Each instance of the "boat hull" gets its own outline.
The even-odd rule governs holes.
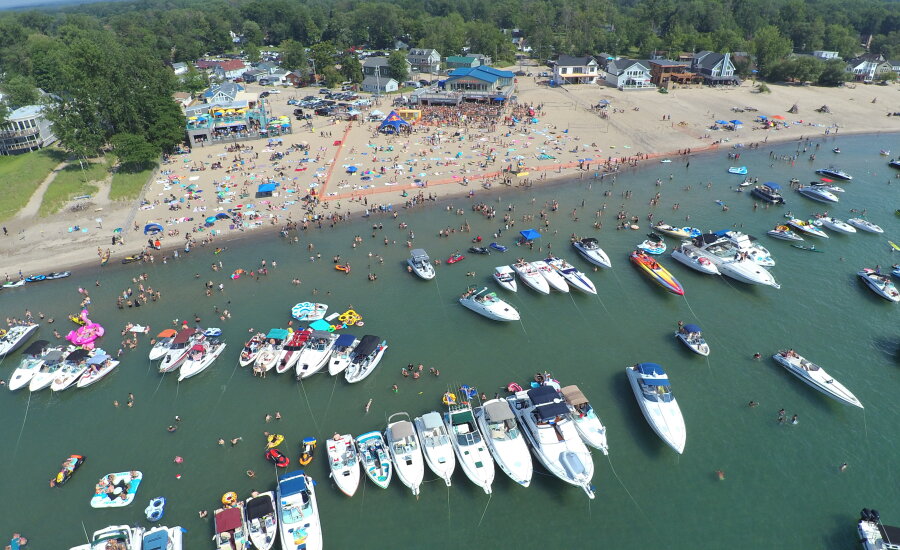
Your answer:
[[[682,414],[675,398],[667,403],[656,402],[650,403],[645,399],[638,380],[639,376],[632,368],[628,367],[626,371],[632,389],[642,413],[653,431],[668,445],[679,454],[683,453],[686,441],[686,430]]]
[[[806,360],[802,356],[792,357],[786,357],[780,353],[776,353],[772,358],[796,377],[811,387],[833,399],[844,404],[864,408],[860,401],[845,387],[822,369],[808,370],[803,368],[803,364]]]

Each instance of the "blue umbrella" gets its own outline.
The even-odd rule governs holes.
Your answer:
[[[520,233],[524,239],[530,241],[539,238],[541,235],[537,230],[533,229],[521,230]]]
[[[733,124],[743,124],[742,121],[738,120],[731,120],[730,122]]]
[[[715,122],[718,124],[728,124],[728,121],[722,120],[716,120]]]
[[[206,218],[205,222],[211,224],[215,222],[216,221],[216,217],[215,216],[211,216]]]
[[[351,166],[347,168],[347,172],[352,174],[353,173],[357,172],[358,168],[355,166]]]
[[[164,227],[157,223],[150,223],[145,226],[144,231],[144,235],[151,234],[155,234],[163,231]]]
[[[217,219],[228,219],[229,217],[229,215],[225,213],[219,213],[214,217]]]

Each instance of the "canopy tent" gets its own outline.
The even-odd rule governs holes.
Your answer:
[[[150,223],[144,226],[144,235],[154,235],[164,230],[163,226],[157,223]]]
[[[409,127],[409,123],[405,120],[395,111],[391,111],[391,113],[383,120],[378,129],[380,132],[389,133],[398,133],[402,127]]]
[[[278,183],[263,183],[258,186],[257,193],[257,197],[264,197],[271,196],[274,190],[278,187]]]
[[[528,241],[534,240],[540,237],[541,235],[537,230],[533,229],[527,229],[519,232],[525,240]]]

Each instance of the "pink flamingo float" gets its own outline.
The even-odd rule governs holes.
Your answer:
[[[93,342],[103,336],[105,332],[104,328],[100,324],[91,322],[88,317],[88,309],[81,310],[80,318],[84,321],[84,325],[75,330],[69,332],[66,338],[71,343],[86,349],[93,349]]]

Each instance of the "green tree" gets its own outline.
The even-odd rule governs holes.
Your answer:
[[[244,46],[244,52],[247,57],[247,60],[252,64],[256,64],[260,62],[261,58],[261,53],[258,44],[254,43],[249,43]]]
[[[344,79],[353,83],[358,84],[362,82],[364,77],[361,64],[355,54],[348,52],[340,58],[341,69],[341,73]]]
[[[409,75],[409,71],[405,52],[401,50],[396,50],[391,52],[387,59],[389,76],[401,83],[407,80]]]
[[[120,162],[120,169],[129,172],[137,172],[142,170],[156,161],[160,153],[159,149],[153,144],[148,142],[144,137],[135,134],[127,133],[122,133],[112,136],[110,140],[114,151]]]
[[[259,24],[256,21],[248,20],[243,23],[241,28],[242,40],[243,44],[254,44],[258,46],[263,44],[264,36],[263,32]]]
[[[37,104],[40,100],[40,96],[33,80],[28,77],[14,74],[5,79],[0,87],[6,97],[6,101],[9,106],[18,107]]]
[[[281,65],[286,69],[297,72],[305,75],[308,69],[308,60],[305,48],[301,43],[291,39],[288,39],[280,43],[281,57]]]
[[[790,40],[782,35],[776,26],[768,25],[758,30],[752,42],[752,50],[756,57],[758,70],[763,77],[767,77],[769,68],[777,62],[787,56],[791,51],[792,46]]]
[[[818,78],[818,84],[824,86],[839,86],[850,79],[850,75],[846,71],[846,63],[839,59],[830,59],[825,61],[823,69]]]
[[[204,71],[200,71],[190,64],[189,63],[187,73],[181,76],[178,86],[179,90],[187,92],[193,95],[205,89],[209,86],[209,79],[208,74]]]
[[[310,57],[313,61],[315,65],[315,69],[318,74],[325,75],[325,70],[330,67],[334,68],[337,53],[335,47],[329,42],[320,42],[310,46]]]

